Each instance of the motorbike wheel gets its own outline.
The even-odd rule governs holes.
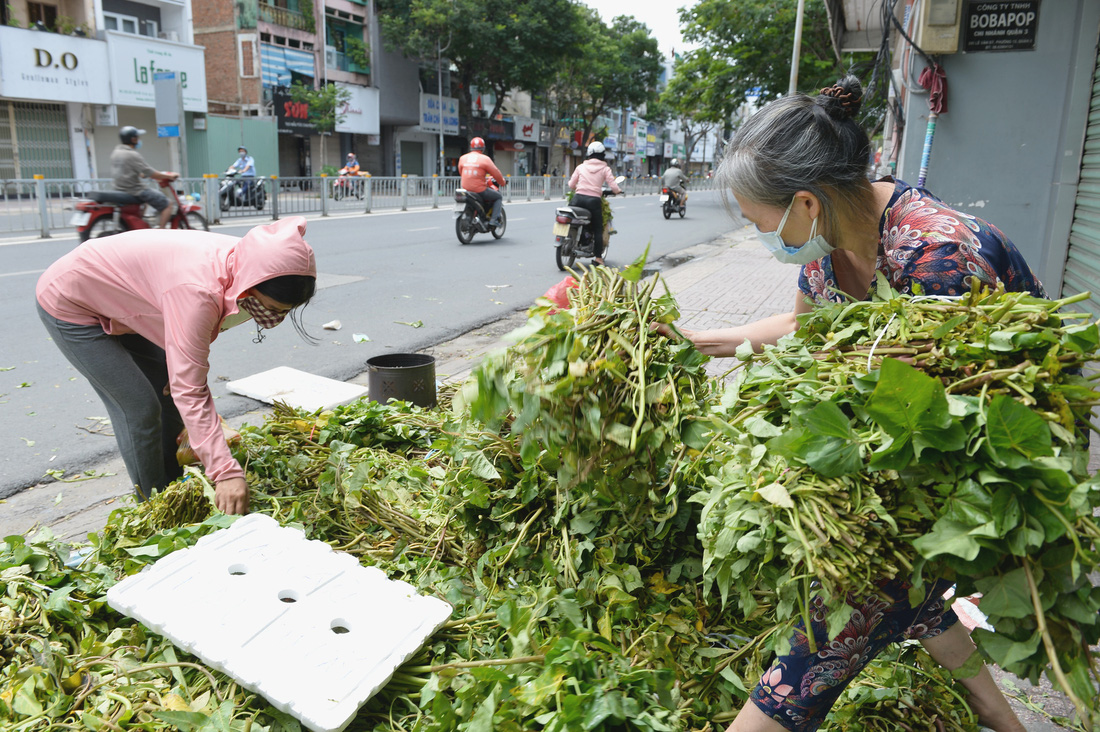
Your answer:
[[[334,200],[338,201],[344,198],[345,193],[342,186],[334,186],[333,192],[333,196]]]
[[[685,206],[681,206],[678,211],[680,219],[683,219],[686,213],[686,208]]]
[[[257,210],[263,210],[265,206],[266,202],[266,195],[261,188],[255,197],[254,201],[254,205]]]
[[[564,271],[568,268],[574,266],[576,258],[576,244],[574,235],[570,235],[565,237],[559,237],[559,242],[555,249],[555,257],[557,266],[559,270]]]
[[[501,214],[501,223],[497,226],[491,228],[491,233],[493,237],[499,240],[504,235],[507,225],[507,216],[502,207]]]
[[[207,222],[203,216],[195,211],[186,213],[182,222],[180,228],[204,231],[210,231]]]
[[[116,226],[112,217],[106,216],[97,220],[88,228],[81,232],[81,241],[83,242],[92,239],[104,237],[119,233],[124,230]]]
[[[669,205],[667,203],[663,208],[663,215],[666,220],[670,219],[672,211]]]
[[[465,245],[472,242],[475,232],[469,215],[464,213],[456,221],[456,234],[460,242]]]

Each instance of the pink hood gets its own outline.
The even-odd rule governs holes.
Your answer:
[[[224,318],[238,312],[237,299],[247,289],[274,277],[290,274],[317,277],[313,250],[303,239],[307,224],[303,217],[293,217],[255,228],[240,238],[205,232],[155,229],[134,231],[85,242],[50,266],[37,282],[36,296],[43,309],[60,320],[83,325],[100,325],[108,335],[138,334],[165,349],[172,394],[195,449],[212,481],[245,475],[226,447],[207,382],[209,349]]]
[[[616,184],[609,165],[604,161],[594,158],[589,158],[579,165],[574,171],[569,182],[569,188],[574,189],[577,194],[601,197],[603,184],[606,182],[614,193],[621,193],[621,188]]]

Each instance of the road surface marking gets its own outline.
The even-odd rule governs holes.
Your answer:
[[[417,232],[433,230],[437,230],[442,227],[428,227],[424,228],[420,228],[407,230],[410,232]]]
[[[38,274],[43,273],[46,269],[40,269],[38,270],[32,270],[15,272],[5,273],[0,273],[0,277],[25,275],[32,274]]]

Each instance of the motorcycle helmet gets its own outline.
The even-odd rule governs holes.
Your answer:
[[[670,163],[670,167],[680,168],[680,162],[677,158],[673,158]]]
[[[145,130],[128,125],[123,127],[119,131],[119,135],[120,139],[123,144],[136,144],[138,136],[145,134]]]
[[[587,156],[601,155],[605,153],[605,147],[602,143],[598,141],[594,141],[588,145],[587,150]]]
[[[354,159],[355,159],[355,154],[350,152],[346,155],[346,160],[350,161]]]
[[[485,149],[485,143],[483,139],[479,137],[474,137],[470,142],[470,149],[483,152]]]
[[[247,148],[243,147],[245,146],[241,146],[238,148],[238,152],[241,153],[243,152],[246,156],[248,153]]]

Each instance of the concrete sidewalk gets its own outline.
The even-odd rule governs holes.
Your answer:
[[[668,267],[660,273],[681,308],[680,325],[692,329],[730,327],[793,309],[799,266],[780,264],[757,242],[753,226],[741,228],[708,243],[682,250],[653,264]],[[0,536],[29,533],[37,527],[47,527],[61,538],[82,542],[89,532],[101,530],[110,512],[133,498],[120,457],[92,469],[96,477],[76,483],[43,483],[7,499],[0,511]],[[518,312],[422,352],[435,355],[437,376],[442,381],[463,380],[485,354],[504,345],[502,337],[525,321],[525,311]],[[1049,716],[1073,718],[1073,708],[1064,696],[1052,690],[1045,678],[1038,687],[993,668],[993,674],[1030,732],[1049,732],[1066,729],[1051,722]],[[231,426],[261,423],[271,410],[264,406],[230,421]],[[737,362],[727,359],[713,360],[707,369],[715,376],[723,374]],[[1092,471],[1100,465],[1100,440],[1093,440]],[[349,381],[366,386],[368,376],[364,373]]]

